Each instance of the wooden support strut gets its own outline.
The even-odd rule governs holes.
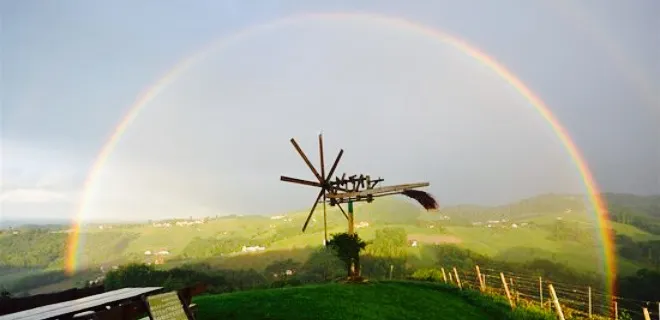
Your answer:
[[[382,193],[401,192],[405,190],[417,188],[426,187],[431,184],[427,182],[422,183],[418,183],[398,185],[382,187],[353,192],[331,193],[327,196],[332,199],[337,199],[352,198],[365,197],[369,195],[375,196]]]

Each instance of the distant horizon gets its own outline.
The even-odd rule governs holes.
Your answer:
[[[222,217],[237,216],[256,216],[267,217],[308,211],[311,208],[301,208],[301,209],[272,213],[229,213],[213,215],[197,216],[193,215],[183,216],[139,219],[121,218],[103,218],[84,220],[84,224],[119,224],[144,223],[171,220],[179,220],[196,219]],[[62,218],[44,217],[31,217],[27,218],[7,217],[3,217],[0,221],[0,230],[30,225],[37,225],[41,226],[52,225],[64,226],[73,223],[73,217]],[[541,193],[534,196],[521,198],[514,201],[496,204],[464,203],[451,204],[444,206],[439,199],[441,209],[445,208],[465,206],[471,206],[488,207],[493,208],[516,203],[527,199],[531,199],[543,196],[565,196],[586,197],[586,194],[578,193],[568,193],[552,192],[550,193]],[[660,197],[660,194],[639,194],[619,192],[611,192],[601,192],[600,195],[605,195],[632,196],[645,198],[650,197]],[[408,201],[404,198],[397,198],[401,201]],[[317,211],[321,207],[317,207]]]

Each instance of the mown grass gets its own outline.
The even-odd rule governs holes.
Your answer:
[[[249,291],[227,294],[199,296],[194,301],[199,306],[197,319],[313,319],[317,320],[328,319],[454,319],[460,320],[481,319],[554,319],[552,315],[539,310],[520,308],[513,311],[505,301],[497,297],[486,296],[472,290],[462,290],[441,284],[403,281],[388,281],[363,284],[332,284]]]

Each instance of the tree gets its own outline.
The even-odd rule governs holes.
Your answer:
[[[359,254],[361,250],[365,249],[367,243],[360,239],[357,234],[340,233],[338,234],[333,234],[332,239],[328,242],[328,246],[334,249],[339,259],[344,263],[348,273],[349,278],[355,278],[360,275],[360,271]]]
[[[302,277],[304,282],[319,282],[317,281],[325,282],[339,277],[344,271],[343,263],[331,248],[327,247],[323,247],[312,253],[302,267]]]
[[[370,254],[377,257],[399,258],[404,257],[407,255],[406,247],[407,249],[407,234],[403,228],[386,228],[376,231],[375,239],[368,246],[366,251]]]
[[[164,283],[168,276],[167,272],[156,270],[152,265],[138,264],[129,264],[124,266],[120,266],[117,270],[113,270],[107,273],[104,282],[106,290],[118,289],[128,287],[137,287],[160,286]]]

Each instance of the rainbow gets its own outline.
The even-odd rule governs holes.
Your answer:
[[[448,45],[488,67],[526,99],[551,127],[576,165],[595,213],[603,248],[604,265],[609,295],[614,293],[616,266],[613,239],[609,225],[608,214],[593,177],[583,157],[565,129],[542,100],[508,69],[491,57],[464,41],[441,31],[400,18],[361,13],[323,13],[319,14],[302,14],[251,27],[223,38],[192,56],[185,59],[164,75],[154,84],[141,93],[112,133],[93,164],[84,185],[84,190],[68,241],[65,268],[70,274],[77,270],[79,253],[81,222],[90,198],[94,191],[94,183],[110,155],[122,136],[144,107],[158,95],[185,70],[214,51],[227,46],[246,37],[284,26],[320,19],[331,20],[358,20],[389,25],[424,35]]]

